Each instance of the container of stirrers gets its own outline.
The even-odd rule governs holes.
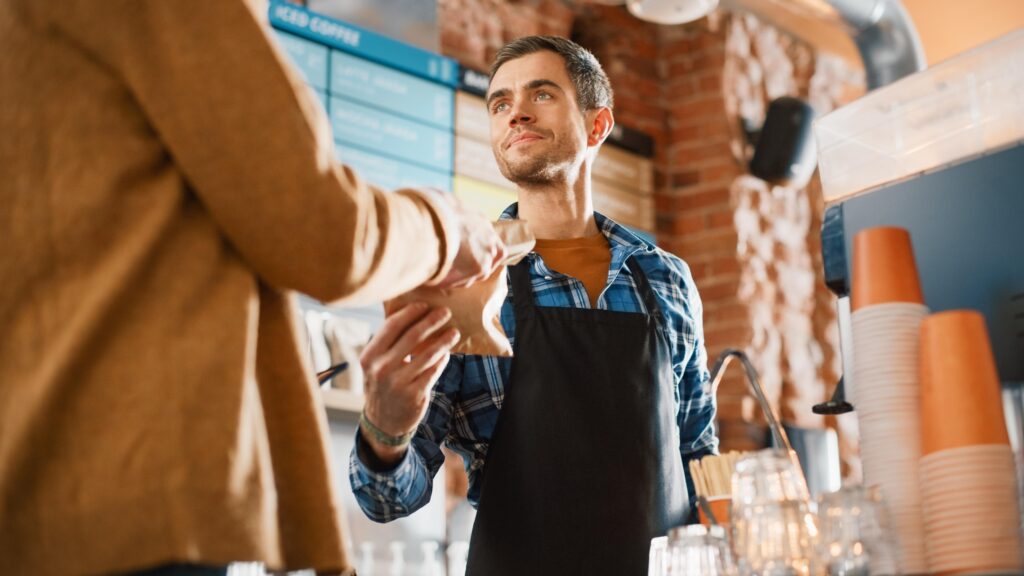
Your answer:
[[[690,471],[698,498],[703,498],[714,517],[714,522],[708,515],[703,506],[698,508],[700,522],[707,526],[717,523],[727,527],[730,523],[731,513],[731,492],[732,476],[736,463],[743,454],[733,451],[726,454],[706,456],[699,460],[692,460],[689,464]]]

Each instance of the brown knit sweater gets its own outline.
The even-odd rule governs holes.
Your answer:
[[[261,560],[278,567],[347,570],[340,513],[328,459],[326,423],[309,368],[297,350],[292,289],[326,300],[366,302],[394,296],[448,272],[458,240],[442,203],[423,192],[382,193],[333,160],[331,131],[314,98],[268,36],[265,5],[234,0],[7,0],[0,2],[0,362],[0,574],[39,576],[112,573],[173,562],[223,564],[237,560]]]

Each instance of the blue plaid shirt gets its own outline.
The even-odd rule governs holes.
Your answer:
[[[512,358],[454,355],[433,389],[430,405],[403,460],[392,470],[381,474],[370,469],[361,461],[355,448],[350,456],[350,481],[358,503],[369,518],[384,523],[410,514],[430,501],[433,478],[444,462],[441,442],[462,456],[469,478],[468,498],[475,508],[478,503],[488,447],[503,403],[505,384],[509,380]],[[673,367],[677,382],[676,395],[680,453],[692,501],[695,496],[687,462],[717,451],[718,442],[713,429],[716,404],[711,394],[702,323],[702,304],[687,265],[677,257],[646,243],[626,228],[599,214],[595,214],[597,225],[609,240],[611,255],[608,284],[596,303],[599,309],[628,312],[646,312],[644,301],[625,262],[630,257],[636,257],[664,312],[668,340],[673,347]],[[535,252],[529,258],[533,290],[538,306],[590,308],[590,299],[582,282],[549,269]],[[502,306],[501,323],[514,345],[515,330],[514,313],[510,295]],[[518,204],[511,205],[500,218],[517,218]]]

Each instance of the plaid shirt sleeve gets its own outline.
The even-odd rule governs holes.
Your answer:
[[[718,454],[718,440],[714,428],[716,404],[710,388],[710,374],[707,368],[707,355],[704,342],[702,302],[686,262],[667,254],[665,260],[668,270],[667,293],[672,295],[667,316],[675,339],[673,363],[678,383],[679,407],[677,418],[680,437],[679,448],[691,499],[695,500],[695,491],[689,472],[689,462],[709,454]]]
[[[448,433],[450,418],[463,368],[463,357],[453,355],[433,391],[427,414],[421,422],[404,458],[394,469],[384,472],[372,471],[360,457],[359,448],[363,442],[360,429],[356,435],[356,444],[350,455],[349,475],[352,488],[358,504],[368,518],[377,522],[385,523],[411,514],[429,502],[432,491],[433,478],[444,463],[444,456],[440,446]]]

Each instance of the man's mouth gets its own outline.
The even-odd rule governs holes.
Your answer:
[[[506,147],[507,148],[511,148],[517,144],[526,143],[542,139],[542,136],[533,132],[524,131],[517,134],[510,139]]]

